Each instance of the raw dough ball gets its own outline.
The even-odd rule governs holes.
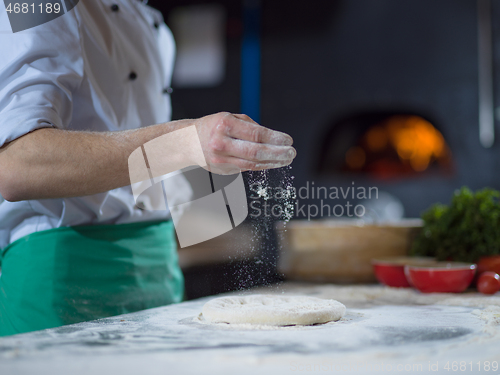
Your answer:
[[[251,324],[279,326],[292,325],[309,325],[317,323],[323,323],[340,320],[345,313],[346,307],[338,301],[321,299],[315,297],[299,296],[261,295],[251,295],[245,296],[223,297],[214,299],[206,303],[202,309],[202,314],[206,322],[215,323]]]

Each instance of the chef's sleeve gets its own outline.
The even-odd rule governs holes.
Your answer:
[[[0,147],[36,129],[51,127],[66,129],[71,122],[72,112],[72,94],[82,82],[83,72],[83,62],[80,33],[80,24],[75,9],[51,21],[24,31],[12,33],[7,13],[3,3],[0,7]]]

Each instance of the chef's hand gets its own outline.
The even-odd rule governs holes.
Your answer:
[[[218,174],[227,174],[250,170],[262,170],[282,167],[291,164],[296,155],[296,151],[292,146],[293,140],[289,135],[263,127],[244,114],[234,114],[223,112],[204,117],[196,120],[196,126],[208,169]]]
[[[291,147],[292,138],[288,135],[265,128],[257,124],[247,116],[227,113],[218,113],[195,120],[189,119],[147,126],[139,129],[110,132],[71,131],[48,128],[38,129],[0,147],[0,194],[8,201],[78,197],[101,193],[137,182],[150,179],[150,172],[156,177],[193,165],[199,165],[219,174],[229,174],[247,170],[257,170],[282,167],[291,163],[296,154],[295,149]],[[147,174],[143,173],[145,159],[143,153],[147,153],[149,163],[154,162],[154,168]],[[139,177],[132,179],[132,172],[136,167]],[[184,128],[191,128],[184,132],[176,132]]]

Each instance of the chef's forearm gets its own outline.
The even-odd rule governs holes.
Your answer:
[[[96,194],[131,184],[128,160],[133,151],[152,140],[158,138],[151,151],[157,172],[165,174],[190,165],[200,165],[218,173],[232,173],[236,171],[257,170],[282,167],[290,164],[296,155],[296,151],[292,146],[293,140],[289,135],[260,126],[247,116],[223,112],[192,120],[180,120],[133,130],[118,132],[82,132],[53,129],[39,129],[15,140],[0,149],[0,194],[8,201],[72,197]],[[161,136],[192,125],[195,131],[181,131],[170,137]]]
[[[128,165],[128,158],[133,151],[145,143],[164,134],[191,124],[191,120],[182,120],[133,130],[117,132],[86,132],[70,131],[48,128],[38,129],[0,148],[0,193],[6,200],[13,201],[70,197],[90,195],[107,191],[130,184]]]

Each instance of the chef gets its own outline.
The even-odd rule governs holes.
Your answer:
[[[168,211],[147,211],[137,207],[130,185],[128,159],[132,152],[149,141],[180,129],[195,126],[198,139],[186,140],[187,152],[198,141],[208,165],[236,165],[241,171],[274,168],[290,164],[296,154],[290,136],[260,126],[243,114],[219,113],[197,119],[170,121],[170,79],[174,58],[174,41],[159,12],[137,0],[85,0],[65,14],[51,21],[21,32],[12,33],[4,3],[0,5],[0,162],[0,194],[5,200],[0,205],[0,240],[1,258],[0,295],[0,337],[131,312],[181,301],[183,297],[183,277],[178,264],[174,228]],[[164,158],[177,157],[169,153],[165,144]]]

